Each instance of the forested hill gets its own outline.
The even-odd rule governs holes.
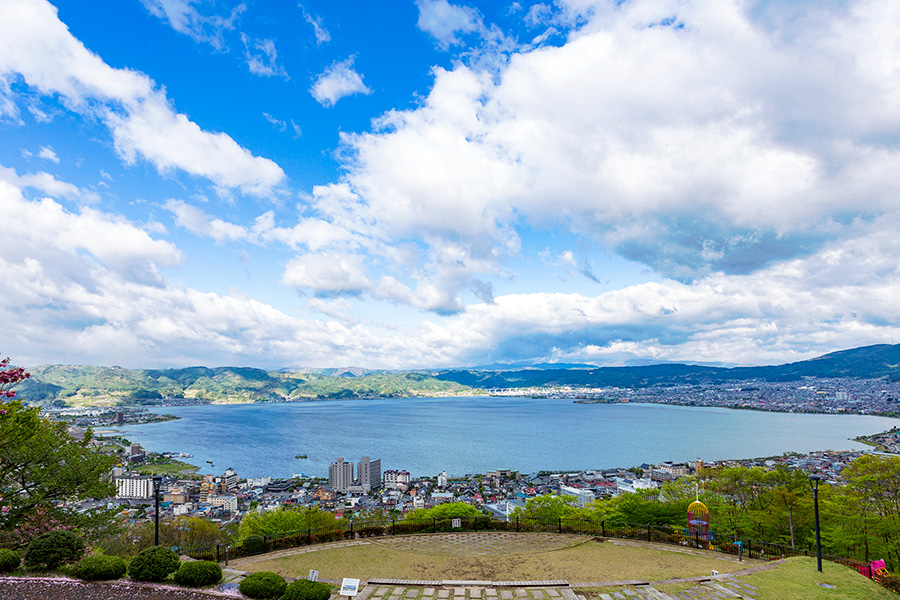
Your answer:
[[[629,387],[636,388],[653,386],[692,383],[711,383],[757,379],[772,381],[792,381],[805,377],[828,378],[836,377],[873,378],[887,377],[893,380],[900,380],[900,345],[883,345],[863,347],[831,353],[810,360],[775,366],[726,368],[679,364],[667,364],[627,367],[600,367],[592,369],[523,369],[511,371],[463,370],[451,370],[438,373],[437,378],[479,388],[504,388],[560,385]]]
[[[461,394],[470,391],[466,386],[415,372],[395,373],[369,372],[356,376],[361,370],[328,370],[324,372],[272,372],[246,367],[196,367],[158,370],[84,366],[52,366],[29,367],[31,377],[18,388],[19,396],[29,401],[86,405],[152,405],[164,398],[183,398],[203,402],[260,402],[317,399],[336,399],[363,396],[398,396],[431,395],[446,393]]]
[[[40,366],[29,369],[32,377],[19,388],[22,397],[31,401],[86,404],[155,404],[164,397],[214,402],[254,402],[375,396],[424,396],[440,394],[465,394],[487,389],[562,385],[599,387],[610,386],[639,388],[660,385],[716,383],[754,379],[789,381],[806,377],[827,378],[836,377],[900,379],[900,345],[875,345],[832,353],[810,360],[776,366],[728,368],[673,364],[628,367],[554,368],[550,365],[513,370],[477,369],[449,370],[437,372],[381,372],[355,368],[295,371],[268,371],[246,367],[193,367],[181,369],[125,369],[118,367],[67,366]]]

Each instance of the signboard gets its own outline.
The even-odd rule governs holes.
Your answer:
[[[357,595],[359,589],[360,579],[343,578],[340,593],[341,596],[353,596]]]
[[[452,520],[452,528],[460,528],[461,526],[461,519],[459,518],[455,518],[453,519]]]
[[[313,570],[311,569],[308,576],[308,580],[313,582],[317,582],[319,573],[317,570]]]

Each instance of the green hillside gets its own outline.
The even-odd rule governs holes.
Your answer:
[[[448,370],[437,373],[371,371],[358,368],[308,370],[300,372],[268,371],[247,367],[193,367],[177,369],[128,369],[109,367],[43,365],[29,369],[33,377],[20,387],[21,395],[31,401],[84,405],[157,404],[161,398],[185,398],[200,402],[231,403],[350,398],[369,395],[403,397],[445,394],[470,394],[493,388],[524,388],[554,386],[575,386],[641,388],[660,385],[720,383],[752,379],[772,381],[794,381],[805,377],[828,378],[839,377],[900,379],[900,345],[875,345],[831,353],[811,360],[776,366],[727,368],[677,364],[666,364],[630,367],[562,368],[557,369],[537,368],[510,370]]]
[[[163,398],[184,398],[213,403],[236,403],[344,398],[371,395],[399,397],[447,393],[456,394],[472,393],[467,386],[418,373],[371,373],[355,377],[315,373],[268,372],[260,369],[240,367],[194,367],[182,369],[148,370],[81,366],[62,366],[44,365],[28,369],[32,377],[19,387],[21,397],[34,402],[57,403],[64,402],[71,405],[155,405]]]

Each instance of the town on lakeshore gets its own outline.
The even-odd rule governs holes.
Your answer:
[[[759,467],[765,470],[786,467],[818,475],[833,485],[842,485],[842,469],[864,453],[857,451],[824,451],[756,459],[676,463],[643,464],[626,468],[602,468],[572,472],[521,473],[511,469],[499,469],[477,474],[448,475],[446,471],[430,476],[414,476],[398,464],[382,471],[381,460],[363,456],[355,463],[340,457],[330,464],[327,478],[297,474],[290,478],[278,479],[270,477],[244,478],[229,467],[220,475],[197,475],[194,467],[179,461],[186,456],[176,452],[148,453],[140,445],[101,431],[93,442],[99,446],[119,453],[122,461],[112,472],[117,492],[115,497],[85,502],[81,508],[121,506],[134,519],[153,517],[155,493],[153,474],[165,474],[159,481],[160,517],[197,516],[216,522],[223,526],[237,522],[250,510],[268,511],[286,507],[313,507],[334,513],[337,518],[375,513],[395,515],[398,519],[412,510],[427,509],[446,502],[466,503],[500,520],[507,520],[516,508],[523,507],[529,498],[545,495],[568,496],[576,505],[587,506],[591,501],[643,490],[652,490],[686,475],[699,475],[706,469],[732,466]],[[893,430],[860,440],[894,453],[900,451],[900,430]]]

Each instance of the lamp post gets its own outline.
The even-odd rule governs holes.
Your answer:
[[[809,476],[810,483],[814,494],[814,508],[816,532],[817,570],[822,573],[822,561],[820,535],[819,509],[818,500],[818,486],[822,478],[819,474],[814,474]]]
[[[157,475],[152,478],[153,482],[155,502],[155,528],[154,545],[159,546],[159,513],[160,509],[159,502],[159,493],[162,476]]]

